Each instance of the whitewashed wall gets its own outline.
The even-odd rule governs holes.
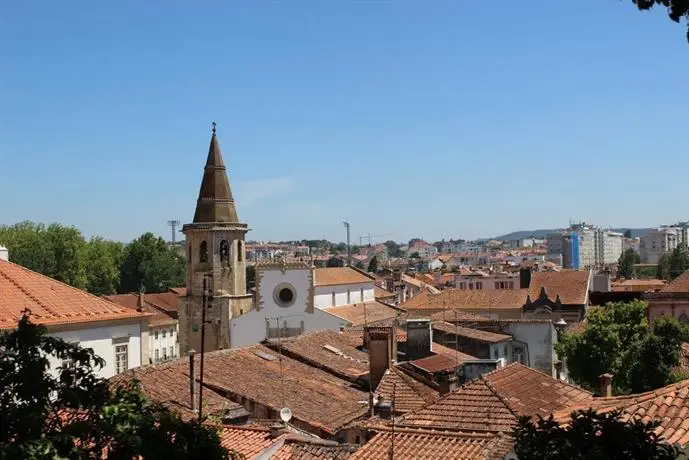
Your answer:
[[[373,279],[371,282],[343,285],[321,286],[315,288],[315,295],[314,304],[316,308],[328,308],[328,307],[345,305],[375,300],[374,284]],[[335,304],[333,304],[333,292],[335,295]]]
[[[156,361],[156,355],[155,351],[158,350],[158,354],[159,360],[163,360],[165,355],[163,350],[166,350],[168,359],[179,356],[178,329],[178,324],[169,325],[156,327],[151,327],[149,333],[149,357],[154,364]],[[172,347],[172,357],[170,351],[170,347]]]
[[[97,372],[98,376],[108,378],[115,375],[115,345],[112,340],[127,338],[128,352],[128,369],[141,366],[141,328],[139,323],[130,324],[96,327],[49,333],[50,336],[60,338],[71,343],[78,343],[84,348],[92,348],[96,354],[105,360],[105,366]],[[52,370],[62,364],[52,356],[49,358]]]

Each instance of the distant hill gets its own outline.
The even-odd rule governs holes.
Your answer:
[[[495,237],[493,239],[502,240],[515,240],[533,237],[538,238],[545,238],[547,234],[560,231],[563,229],[536,229],[538,230],[517,231]],[[652,229],[648,228],[630,228],[632,237],[640,237],[645,235]],[[624,233],[628,228],[617,228],[612,230],[616,232]]]

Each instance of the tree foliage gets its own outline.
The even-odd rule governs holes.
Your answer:
[[[558,354],[565,357],[570,376],[578,383],[592,391],[599,390],[599,376],[605,373],[611,373],[615,375],[613,382],[616,393],[642,392],[666,385],[673,381],[672,369],[679,364],[679,351],[681,343],[689,337],[686,327],[673,318],[661,318],[657,320],[653,329],[649,328],[646,318],[646,303],[639,300],[625,303],[610,303],[602,308],[590,310],[587,316],[587,326],[582,332],[564,333],[556,347]]]
[[[184,285],[184,262],[180,256],[161,239],[147,233],[128,245],[98,237],[92,237],[88,242],[77,228],[56,224],[45,225],[27,221],[9,226],[0,226],[0,243],[9,249],[11,261],[40,273],[97,295],[106,295],[118,292],[129,292],[138,291],[143,284],[147,292],[161,292],[170,287]]]
[[[390,257],[395,258],[402,257],[403,255],[399,244],[391,240],[389,240],[383,243],[385,246],[387,250],[389,258]]]
[[[663,254],[659,259],[657,267],[657,278],[662,280],[671,281],[689,269],[689,255],[687,252],[687,248],[679,246],[675,248],[672,252]]]
[[[514,450],[520,460],[624,460],[633,459],[656,460],[672,460],[680,457],[679,449],[666,443],[653,432],[658,423],[645,423],[637,420],[626,422],[621,420],[619,410],[601,414],[589,410],[573,412],[571,425],[563,426],[554,421],[552,416],[546,419],[540,417],[535,422],[529,417],[521,417],[514,431],[515,445]]]
[[[370,261],[367,270],[370,273],[376,273],[378,270],[378,260],[377,256],[373,256]]]
[[[618,268],[617,273],[618,277],[630,279],[634,276],[634,264],[640,263],[640,256],[631,248],[627,248],[621,255],[618,261]]]
[[[326,267],[344,267],[345,263],[344,261],[345,260],[340,257],[335,257],[335,256],[329,258],[326,263]]]
[[[648,10],[656,6],[664,7],[667,9],[669,18],[675,22],[679,23],[682,18],[689,23],[689,0],[633,0],[634,4],[641,10]],[[689,28],[688,26],[686,37],[689,42]]]
[[[0,364],[0,412],[2,416],[0,427],[0,458],[43,459],[100,459],[106,454],[108,459],[156,458],[177,459],[195,458],[228,459],[230,454],[221,446],[217,431],[195,420],[187,422],[163,406],[149,402],[140,391],[136,383],[112,389],[106,380],[98,377],[94,372],[105,364],[91,349],[85,349],[57,338],[45,336],[45,329],[30,322],[25,314],[14,331],[0,335],[0,349],[4,350]],[[50,360],[63,365],[50,370]]]

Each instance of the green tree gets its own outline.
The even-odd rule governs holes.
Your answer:
[[[513,434],[515,440],[514,451],[520,460],[626,460],[633,459],[656,460],[671,460],[679,458],[681,454],[678,448],[665,442],[654,433],[657,423],[647,423],[637,420],[626,422],[621,420],[619,410],[601,414],[590,410],[573,412],[571,425],[563,426],[553,420],[552,416],[546,419],[539,417],[537,421],[525,416],[520,418]]]
[[[134,382],[127,386],[111,389],[107,380],[97,377],[95,371],[105,364],[91,349],[85,349],[57,338],[45,336],[45,328],[31,323],[25,313],[14,331],[0,335],[0,349],[4,350],[0,364],[0,412],[2,416],[0,427],[0,458],[15,459],[88,459],[101,458],[106,454],[108,459],[157,458],[179,459],[194,458],[229,459],[229,452],[221,446],[218,434],[215,430],[195,420],[186,422],[163,406],[148,402]],[[51,373],[48,356],[63,364]]]
[[[130,243],[126,248],[124,257],[120,266],[120,292],[136,292],[142,287],[148,292],[153,293],[166,291],[171,287],[183,285],[185,276],[185,262],[174,250],[169,248],[165,240],[150,233],[144,234]]]
[[[658,260],[656,276],[659,279],[665,280],[667,281],[671,280],[670,267],[670,257],[666,252]]]
[[[340,257],[331,257],[327,260],[326,265],[326,267],[344,267],[344,260]]]
[[[45,225],[26,221],[9,226],[0,226],[0,243],[8,248],[10,261],[42,274],[49,276],[49,272],[53,264],[53,252],[48,240],[45,236]]]
[[[617,273],[619,277],[623,277],[629,279],[634,276],[634,264],[639,263],[640,261],[640,256],[631,248],[627,248],[621,255],[618,261],[618,268]]]
[[[120,266],[124,258],[124,244],[117,242],[103,239],[102,237],[94,237],[87,243],[87,258],[86,262],[87,272],[87,291],[96,295],[107,295],[114,294],[118,291],[120,279]]]
[[[679,23],[683,17],[685,21],[689,21],[689,0],[632,0],[639,10],[648,10],[655,6],[665,7],[667,9],[669,18],[673,21]],[[689,42],[689,28],[688,26],[686,37]]]
[[[74,227],[69,227],[54,223],[46,228],[45,235],[53,254],[52,261],[54,265],[49,270],[48,275],[60,281],[78,288],[83,289],[87,287],[86,256],[87,254],[86,241],[80,231]]]
[[[682,246],[677,246],[672,252],[669,257],[669,275],[671,280],[676,278],[689,269],[689,256],[687,253],[687,248]]]
[[[564,333],[556,347],[557,353],[565,358],[570,375],[577,383],[594,392],[599,389],[599,375],[610,372],[616,376],[613,382],[616,393],[623,393],[645,391],[660,387],[673,381],[672,368],[679,364],[679,350],[681,342],[686,339],[685,328],[674,319],[668,318],[657,322],[655,328],[651,330],[646,319],[646,304],[640,300],[624,303],[610,303],[601,309],[590,310],[587,316],[587,326],[582,332]]]
[[[373,256],[370,261],[367,270],[370,273],[376,273],[378,270],[378,261],[377,256]]]
[[[626,229],[623,234],[624,238],[632,238],[632,233],[630,229]]]
[[[358,269],[363,270],[364,270],[364,263],[361,261],[357,261],[354,266]]]
[[[387,250],[389,258],[390,257],[396,258],[404,256],[400,248],[399,244],[391,240],[389,240],[383,243]]]
[[[413,252],[410,256],[411,259],[419,259],[420,257],[420,256],[419,252]]]

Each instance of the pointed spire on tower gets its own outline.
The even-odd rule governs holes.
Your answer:
[[[193,223],[210,223],[214,222],[227,223],[238,223],[239,219],[237,213],[216,133],[216,123],[212,122],[212,135],[196,208]]]

